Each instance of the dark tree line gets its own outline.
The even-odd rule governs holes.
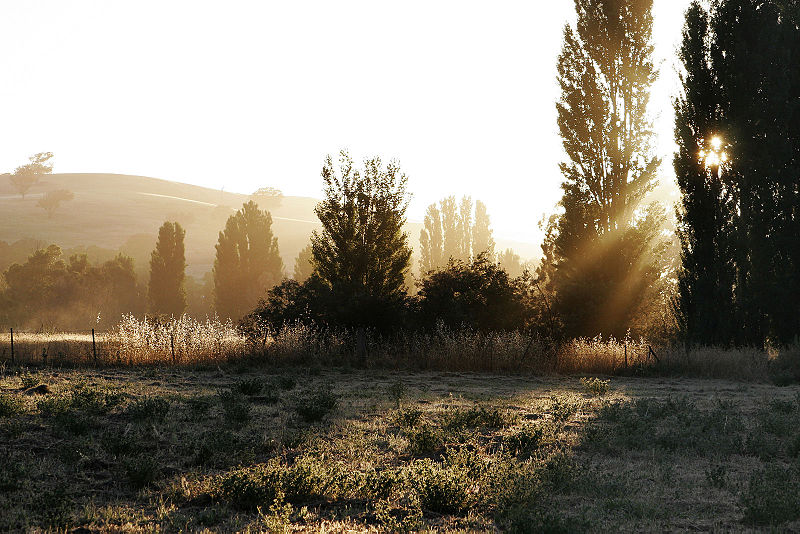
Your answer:
[[[800,139],[800,72],[796,67],[800,58],[800,5],[797,1],[721,0],[707,10],[695,1],[687,13],[680,56],[684,67],[683,93],[676,102],[676,138],[679,148],[674,163],[682,198],[678,213],[683,267],[679,277],[678,318],[687,343],[761,345],[768,341],[779,344],[792,342],[800,332]]]

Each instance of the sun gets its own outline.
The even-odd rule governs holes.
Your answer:
[[[724,150],[725,146],[724,140],[719,135],[714,135],[707,144],[710,145],[708,149],[702,148],[699,152],[699,158],[707,168],[716,168],[718,169],[730,160],[728,153]]]

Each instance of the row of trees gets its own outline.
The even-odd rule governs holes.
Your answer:
[[[490,221],[486,207],[481,201],[476,201],[473,214],[472,198],[464,195],[458,205],[454,196],[444,198],[439,204],[431,204],[427,209],[424,221],[424,227],[420,233],[420,271],[424,273],[445,267],[450,259],[467,262],[483,253],[493,259],[495,244],[490,226]]]
[[[325,198],[315,209],[322,226],[296,260],[294,281],[285,281],[270,216],[251,201],[229,219],[219,238],[213,274],[216,306],[220,315],[237,318],[255,307],[241,326],[251,332],[297,320],[392,329],[403,325],[429,327],[437,321],[489,329],[531,328],[559,337],[668,333],[675,326],[688,343],[753,344],[793,341],[800,330],[800,100],[800,74],[792,66],[800,56],[800,5],[797,0],[717,0],[708,11],[695,1],[687,13],[681,56],[684,65],[683,92],[675,102],[678,151],[674,163],[682,198],[677,213],[681,268],[675,269],[668,250],[673,244],[666,208],[649,200],[660,164],[652,149],[653,132],[648,110],[650,88],[657,75],[652,59],[652,0],[575,0],[577,24],[566,27],[557,72],[562,96],[557,104],[558,124],[565,151],[562,209],[547,224],[542,263],[536,272],[510,276],[503,266],[518,268],[519,261],[510,250],[496,258],[485,205],[451,196],[428,208],[421,236],[419,295],[407,295],[411,250],[403,230],[408,202],[407,180],[397,163],[372,158],[357,170],[348,154],[341,152],[338,172],[328,156],[322,170]],[[176,314],[186,305],[180,289],[183,278],[183,229],[169,222],[162,229],[151,262],[151,309]]]
[[[726,0],[714,3],[709,11],[696,1],[688,10],[680,55],[685,71],[682,79],[683,93],[675,103],[677,152],[674,163],[682,198],[678,216],[683,268],[680,273],[678,317],[687,341],[696,343],[761,345],[766,342],[789,343],[800,333],[800,157],[800,72],[794,67],[800,60],[800,3],[796,1]]]

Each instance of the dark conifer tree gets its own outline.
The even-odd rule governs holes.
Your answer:
[[[149,301],[149,308],[152,313],[179,316],[183,314],[186,308],[186,294],[184,286],[186,261],[184,243],[185,231],[178,222],[166,222],[160,227],[156,247],[152,253],[150,262]]]
[[[391,310],[405,298],[404,282],[411,254],[403,228],[408,201],[406,190],[407,179],[396,162],[383,166],[379,157],[365,161],[363,171],[356,170],[349,155],[342,150],[338,174],[334,168],[331,156],[327,156],[322,172],[325,199],[314,209],[322,225],[322,231],[314,231],[312,238],[313,263],[318,277],[332,292],[331,302],[339,309],[332,312],[334,320],[350,324],[382,326]]]
[[[800,187],[800,73],[787,67],[800,59],[799,3],[764,0],[724,0],[714,3],[709,14],[696,1],[687,13],[682,56],[686,72],[683,97],[677,101],[676,135],[680,149],[674,163],[683,195],[679,231],[682,243],[683,267],[680,277],[680,318],[686,339],[692,342],[761,345],[767,340],[789,343],[800,331],[800,246],[797,239],[800,223],[797,213]],[[726,161],[702,159],[712,137],[727,151]]]

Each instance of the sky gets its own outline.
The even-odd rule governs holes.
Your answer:
[[[486,203],[496,236],[535,243],[542,238],[537,222],[556,209],[562,180],[557,166],[563,157],[556,122],[556,66],[564,25],[574,18],[573,0],[472,2],[468,1],[227,1],[4,0],[0,20],[0,110],[3,126],[0,135],[0,173],[12,171],[36,152],[53,151],[55,172],[93,172],[144,175],[247,194],[262,186],[278,187],[287,195],[321,197],[320,171],[325,157],[346,148],[357,161],[376,155],[401,162],[412,196],[408,218],[421,222],[426,206],[448,195],[469,195]],[[672,183],[673,122],[671,100],[677,90],[676,53],[688,0],[654,0],[655,59],[662,74],[653,89],[651,109],[655,122],[662,183]]]

